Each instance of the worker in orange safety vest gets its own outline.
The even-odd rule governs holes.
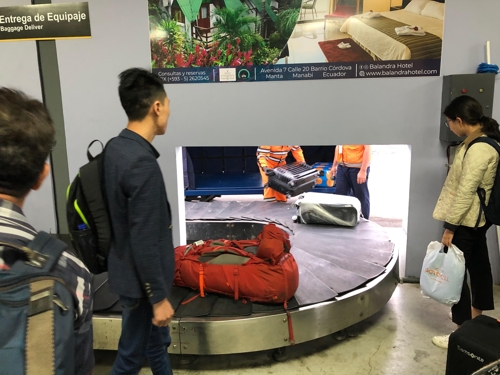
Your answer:
[[[293,156],[297,162],[305,163],[303,152],[300,146],[296,145],[290,146],[269,146],[259,146],[257,150],[257,160],[262,178],[262,182],[264,187],[264,201],[274,201],[287,202],[287,196],[272,189],[267,186],[268,180],[268,171],[275,168],[286,164],[286,157],[291,150]]]
[[[368,179],[370,171],[371,153],[371,145],[338,145],[335,150],[335,154],[331,171],[331,175],[336,177],[336,194],[343,195],[350,195],[354,196],[360,200],[362,213],[364,218],[369,219],[370,215],[370,196],[368,188]]]

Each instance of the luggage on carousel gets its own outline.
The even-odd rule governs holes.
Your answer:
[[[311,190],[316,185],[319,172],[307,164],[294,162],[280,167],[277,167],[271,170],[268,175],[268,186],[277,191],[290,197],[296,196],[300,194]]]
[[[465,322],[454,332],[450,335],[447,356],[446,375],[469,375],[500,358],[500,322],[493,318],[484,315],[480,315],[474,319]],[[498,372],[486,372],[486,374],[494,374]]]
[[[290,244],[287,233],[278,228],[273,224],[267,224],[256,240],[244,240],[240,241],[223,239],[217,240],[198,241],[190,245],[180,246],[175,249],[176,267],[174,282],[174,286],[188,287],[199,291],[199,296],[204,297],[206,292],[212,292],[230,296],[236,300],[245,299],[253,302],[284,303],[293,297],[298,287],[299,277],[298,268],[294,258],[290,252]]]
[[[326,224],[353,227],[357,225],[359,221],[361,210],[361,205],[359,200],[355,197],[331,194],[323,193],[314,193],[308,192],[299,196],[294,205],[297,209],[296,221],[305,224]]]

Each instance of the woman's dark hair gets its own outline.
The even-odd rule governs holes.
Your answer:
[[[470,125],[474,125],[481,124],[482,130],[486,135],[500,142],[500,130],[497,121],[484,115],[481,104],[475,99],[465,94],[454,99],[444,110],[444,115],[451,120],[455,120],[458,118],[462,119],[463,123]]]
[[[130,121],[139,121],[144,119],[148,113],[153,103],[157,100],[164,100],[166,96],[162,80],[157,76],[144,69],[136,68],[131,68],[120,73],[119,95],[121,103]]]
[[[55,132],[53,123],[48,112],[41,102],[31,98],[19,91],[0,87],[0,193],[18,198],[24,197],[36,183],[43,170],[46,161],[55,143]]]

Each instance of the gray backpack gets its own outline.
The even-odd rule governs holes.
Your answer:
[[[27,247],[0,241],[0,246],[2,257],[12,253],[19,259],[11,265],[10,269],[0,271],[0,313],[2,328],[0,339],[0,374],[53,375],[74,374],[74,340],[73,323],[75,314],[72,294],[67,288],[63,280],[52,274],[62,253],[66,248],[66,244],[41,231]]]

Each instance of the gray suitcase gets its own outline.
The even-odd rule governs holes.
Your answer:
[[[298,222],[306,224],[326,224],[353,227],[357,225],[359,221],[361,210],[361,205],[359,200],[355,197],[323,193],[314,193],[308,192],[299,196],[294,205],[297,209],[297,213],[296,218]]]

